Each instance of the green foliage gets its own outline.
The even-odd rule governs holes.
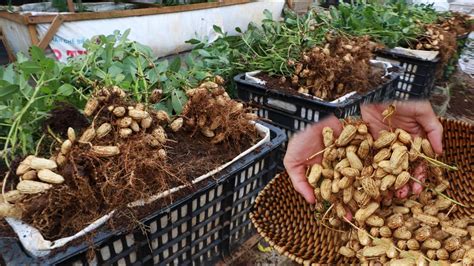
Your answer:
[[[441,17],[450,15],[447,13],[438,13],[429,5],[410,5],[405,1],[389,1],[385,4],[377,3],[368,3],[365,1],[360,1],[353,5],[345,3],[341,3],[338,7],[331,7],[328,14],[322,13],[318,13],[318,20],[326,23],[331,27],[355,36],[366,35],[370,35],[373,39],[390,47],[398,46],[402,46],[406,47],[419,36],[424,33],[424,25],[436,22]]]

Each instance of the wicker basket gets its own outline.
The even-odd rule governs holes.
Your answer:
[[[329,264],[336,265],[357,263],[355,259],[350,260],[338,254],[339,247],[344,244],[341,238],[342,233],[334,231],[320,225],[316,219],[314,206],[307,203],[302,196],[295,191],[287,174],[283,173],[274,178],[260,193],[255,201],[255,205],[250,217],[258,232],[280,253],[301,264]],[[473,217],[474,213],[474,125],[458,121],[441,119],[444,127],[444,143],[445,154],[443,161],[452,165],[456,165],[460,170],[455,172],[449,172],[448,177],[450,187],[447,192],[450,196],[469,207],[458,209],[453,215],[457,217]]]

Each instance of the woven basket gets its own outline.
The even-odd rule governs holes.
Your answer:
[[[358,262],[353,259],[347,259],[338,253],[339,247],[344,244],[341,238],[343,233],[334,231],[320,225],[315,216],[316,211],[314,206],[307,203],[302,196],[295,191],[287,174],[283,173],[274,178],[260,193],[257,198],[252,212],[250,216],[253,223],[259,233],[280,253],[301,264],[354,264]],[[474,125],[458,121],[441,119],[444,129],[444,156],[443,161],[451,165],[455,165],[461,170],[448,172],[448,179],[451,185],[446,194],[467,206],[459,208],[452,214],[456,217],[473,217],[474,211]]]

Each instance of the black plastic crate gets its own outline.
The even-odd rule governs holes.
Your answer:
[[[286,140],[283,131],[267,123],[258,122],[270,128],[271,132],[271,141],[260,147],[223,170],[222,176],[215,179],[211,178],[203,188],[177,201],[168,207],[157,211],[142,220],[149,231],[145,234],[138,228],[131,232],[122,231],[106,232],[99,232],[93,239],[95,248],[92,255],[93,259],[88,262],[87,251],[92,243],[84,242],[75,246],[71,246],[65,251],[38,259],[30,257],[24,252],[18,239],[0,238],[0,256],[5,264],[10,265],[52,264],[57,265],[85,265],[89,264],[110,265],[195,265],[210,264],[221,260],[224,256],[228,255],[237,247],[256,233],[248,216],[250,209],[258,193],[276,173],[277,160],[280,151],[278,147]]]
[[[376,59],[389,62],[400,67],[404,70],[395,86],[395,98],[400,100],[417,99],[425,99],[430,96],[435,82],[435,76],[439,61],[439,57],[432,60],[424,60],[416,57],[398,53],[388,50],[381,50],[377,52],[377,57]]]
[[[309,125],[322,119],[330,114],[334,114],[340,118],[344,118],[360,114],[360,105],[366,103],[380,102],[393,99],[395,90],[394,86],[399,77],[398,69],[393,69],[390,80],[377,88],[362,95],[356,94],[352,96],[342,103],[330,103],[299,94],[292,94],[278,90],[273,89],[257,83],[245,80],[245,74],[239,74],[234,79],[236,83],[238,98],[256,107],[255,113],[263,118],[271,120],[271,123],[284,130],[289,140],[294,133],[305,129]],[[281,148],[284,152],[286,149],[286,143]]]

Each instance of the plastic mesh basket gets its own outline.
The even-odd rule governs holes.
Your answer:
[[[340,118],[344,118],[356,115],[360,113],[359,105],[361,104],[386,101],[394,98],[395,89],[395,85],[399,77],[398,69],[391,73],[391,77],[389,81],[375,89],[368,92],[363,95],[355,95],[342,103],[332,103],[326,102],[298,94],[290,94],[279,90],[275,90],[253,82],[245,80],[245,74],[239,74],[234,79],[237,85],[238,98],[256,107],[255,113],[261,117],[270,120],[272,124],[284,130],[289,140],[294,133],[305,129],[309,125],[320,120],[329,115],[333,114]],[[283,154],[286,149],[286,142],[281,147]]]
[[[98,232],[93,239],[93,243],[85,242],[70,247],[66,250],[40,259],[33,258],[24,253],[18,240],[4,238],[0,239],[1,256],[5,264],[15,265],[34,264],[85,265],[89,264],[124,265],[194,265],[208,264],[222,259],[224,255],[228,255],[233,249],[252,236],[255,232],[248,215],[258,193],[276,173],[276,158],[280,156],[278,147],[285,141],[285,135],[280,129],[262,122],[266,126],[271,129],[271,141],[265,144],[256,151],[252,152],[225,169],[220,177],[211,180],[201,189],[177,201],[168,207],[151,214],[142,221],[147,231],[145,235],[139,227],[132,231]],[[95,247],[92,252],[87,253],[92,243]]]
[[[341,233],[320,225],[315,215],[316,211],[315,206],[308,203],[303,198],[293,187],[287,173],[282,173],[273,179],[260,193],[251,214],[251,218],[258,232],[280,253],[299,263],[317,263],[333,265],[340,265],[355,264],[356,261],[346,258],[338,253],[340,246],[344,244],[341,240]],[[456,217],[474,217],[474,170],[472,166],[474,162],[474,125],[463,122],[443,119],[444,134],[443,145],[445,152],[443,161],[449,164],[457,166],[460,170],[456,171],[448,171],[447,179],[450,183],[450,187],[446,191],[449,196],[467,206],[458,209],[450,214]]]
[[[436,70],[438,66],[439,58],[432,60],[424,60],[411,56],[394,52],[389,50],[382,50],[377,52],[377,60],[387,61],[393,64],[401,67],[404,71],[395,85],[395,98],[400,100],[415,99],[423,99],[429,97],[434,86]]]

